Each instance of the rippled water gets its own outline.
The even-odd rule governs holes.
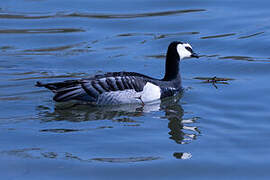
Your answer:
[[[254,2],[250,0],[222,1],[152,1],[137,1],[57,0],[10,0],[0,2],[0,131],[0,175],[6,179],[178,179],[267,179],[270,175],[268,168],[270,164],[270,143],[268,139],[270,132],[269,118],[270,86],[268,82],[270,65],[269,42],[270,1],[264,0]],[[85,106],[72,107],[68,104],[57,104],[52,101],[52,93],[45,89],[34,87],[36,80],[50,82],[85,77],[93,74],[114,71],[134,71],[154,77],[161,78],[164,72],[164,58],[168,44],[175,39],[191,43],[195,51],[202,55],[200,59],[184,60],[181,64],[181,71],[185,92],[178,97],[142,107],[137,105],[119,106],[111,108],[101,108]]]

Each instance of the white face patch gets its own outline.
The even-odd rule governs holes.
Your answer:
[[[187,43],[183,43],[185,44],[178,44],[177,47],[177,51],[180,57],[180,59],[182,59],[187,58],[192,56],[190,55],[192,55],[190,51],[189,51],[184,47],[188,47],[192,49],[192,47]]]

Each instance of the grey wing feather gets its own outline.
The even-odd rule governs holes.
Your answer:
[[[55,93],[54,100],[58,102],[72,100],[80,100],[85,101],[96,102],[101,94],[105,93],[107,94],[114,91],[122,91],[132,89],[138,92],[142,91],[145,84],[146,84],[146,80],[142,77],[132,76],[125,76],[125,74],[121,73],[122,76],[113,76],[109,77],[108,74],[101,76],[97,76],[87,79],[75,80],[71,80],[60,82],[44,84],[39,82],[37,82],[36,86],[45,87],[51,90]]]

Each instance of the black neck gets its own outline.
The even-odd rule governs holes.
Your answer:
[[[166,59],[165,71],[165,75],[163,79],[165,81],[169,81],[175,79],[179,76],[179,65],[180,59],[179,55],[175,49],[176,48],[171,48],[169,47],[167,52]]]

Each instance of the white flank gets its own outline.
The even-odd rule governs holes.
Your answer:
[[[191,56],[191,52],[186,49],[185,47],[190,47],[190,48],[192,47],[188,44],[186,43],[184,44],[178,44],[177,47],[177,51],[180,57],[180,59],[183,59]]]
[[[160,88],[157,86],[151,83],[147,82],[143,89],[144,90],[140,92],[136,92],[134,89],[130,89],[122,91],[117,91],[105,92],[99,95],[98,99],[96,103],[100,105],[104,105],[123,104],[145,103],[160,99],[161,93]]]
[[[143,89],[141,97],[141,99],[144,103],[147,102],[153,101],[159,99],[160,99],[161,95],[161,92],[159,87],[151,83],[147,82]]]
[[[103,93],[98,97],[97,104],[102,105],[111,105],[122,104],[126,104],[141,103],[141,101],[139,98],[141,94],[132,89],[133,90],[129,89],[130,90],[119,91],[115,91],[107,92]]]

